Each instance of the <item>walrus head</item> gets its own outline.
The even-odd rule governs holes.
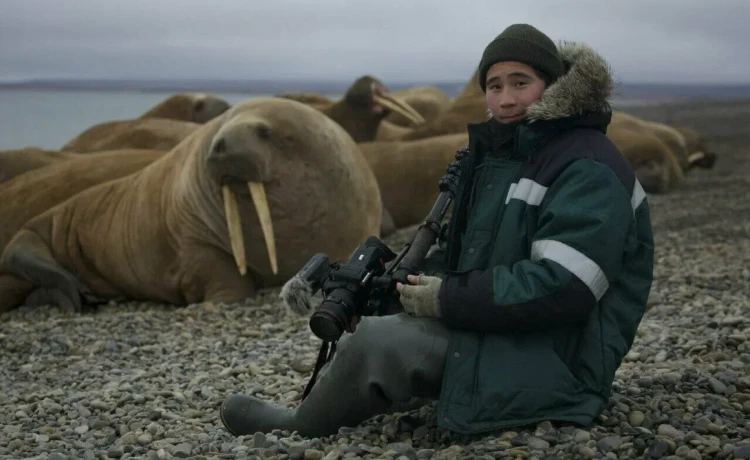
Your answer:
[[[193,116],[191,121],[198,123],[205,123],[224,113],[230,108],[230,104],[223,99],[215,96],[203,93],[194,93],[192,96],[192,104],[193,108],[192,112]]]
[[[681,133],[684,137],[689,155],[687,161],[688,165],[688,169],[696,168],[705,169],[709,169],[713,168],[717,159],[717,154],[709,149],[705,138],[703,134],[696,130],[685,126],[675,126],[674,128]]]
[[[249,274],[256,283],[275,283],[293,274],[316,252],[325,252],[333,260],[345,259],[362,239],[379,231],[382,215],[382,206],[376,178],[351,136],[337,123],[320,111],[300,102],[282,98],[269,97],[252,99],[235,104],[226,113],[208,123],[177,149],[184,159],[176,160],[185,165],[174,170],[179,178],[175,206],[183,216],[189,216],[191,224],[181,226],[187,232],[196,232],[233,255],[241,274]]]
[[[690,168],[711,169],[713,168],[717,159],[717,154],[714,152],[694,151],[688,158],[688,164]]]
[[[187,92],[173,95],[164,100],[139,117],[140,118],[161,118],[185,121],[190,121],[196,123],[203,124],[217,117],[225,112],[230,108],[230,104],[222,98],[204,93],[191,93]]]
[[[344,100],[352,107],[359,109],[366,110],[375,115],[380,119],[385,118],[392,111],[399,113],[416,125],[420,125],[425,122],[424,118],[412,107],[390,94],[383,83],[371,76],[364,76],[357,79],[347,91],[344,96]]]
[[[232,251],[240,273],[245,276],[247,268],[242,225],[237,198],[238,194],[243,194],[243,188],[249,192],[256,210],[266,242],[269,259],[273,273],[277,275],[278,267],[274,233],[264,183],[271,179],[271,161],[277,148],[274,144],[278,139],[270,123],[261,117],[238,110],[230,115],[212,139],[208,150],[207,161],[207,171],[221,187]]]

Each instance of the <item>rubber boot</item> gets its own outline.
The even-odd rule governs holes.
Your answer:
[[[354,427],[373,416],[402,410],[439,397],[449,337],[449,332],[439,319],[413,318],[406,313],[394,315],[362,318],[354,334],[345,334],[338,342],[336,353],[327,368],[320,375],[308,396],[295,408],[280,407],[255,397],[235,394],[225,400],[220,409],[220,417],[226,429],[236,436],[261,432],[268,433],[275,429],[294,431],[305,437],[320,437],[335,434],[342,427]]]

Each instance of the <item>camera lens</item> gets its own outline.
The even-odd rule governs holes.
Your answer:
[[[346,289],[338,288],[331,291],[327,298],[322,302],[320,306],[313,314],[310,320],[310,328],[315,335],[325,341],[337,341],[347,328],[347,326],[355,313],[354,299],[352,293]]]
[[[331,342],[339,339],[346,327],[340,316],[332,312],[328,309],[321,308],[312,315],[309,322],[310,328],[314,334],[322,340]]]

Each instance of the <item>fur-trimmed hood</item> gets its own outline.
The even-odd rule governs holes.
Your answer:
[[[550,121],[586,113],[612,113],[610,99],[614,85],[613,76],[608,62],[588,45],[580,43],[562,41],[558,45],[558,50],[567,71],[545,90],[541,98],[526,109],[526,120],[531,123],[544,120]]]

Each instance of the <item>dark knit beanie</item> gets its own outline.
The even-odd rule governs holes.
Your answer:
[[[524,63],[550,76],[554,81],[564,73],[564,64],[553,41],[546,35],[531,25],[525,24],[514,24],[508,27],[491,42],[487,46],[484,51],[479,66],[479,81],[482,91],[486,91],[486,75],[490,67],[497,62],[506,61],[516,61]]]

